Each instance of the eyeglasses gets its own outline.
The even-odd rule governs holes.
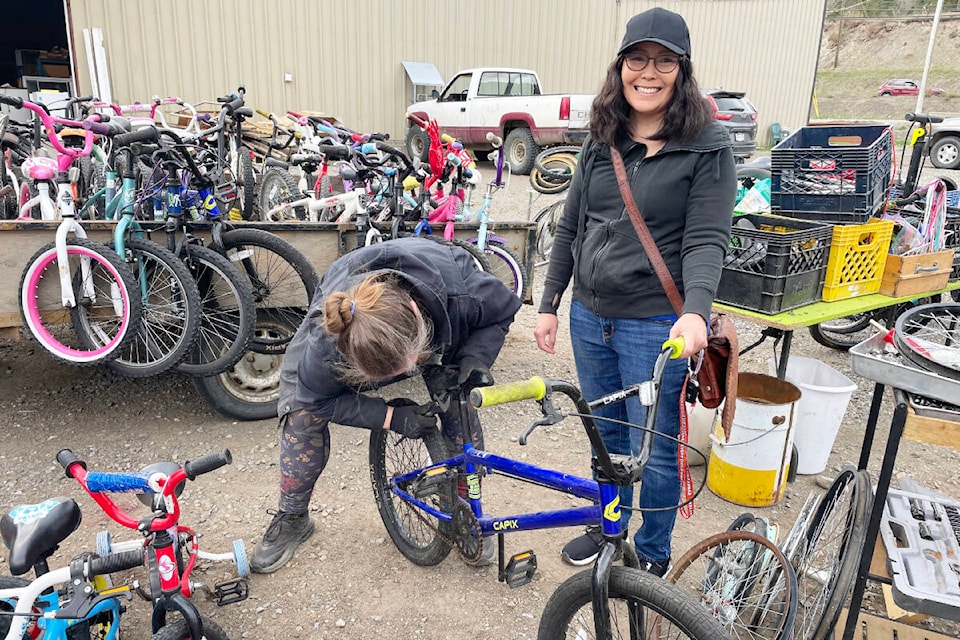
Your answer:
[[[624,62],[629,69],[635,72],[639,72],[644,70],[649,62],[653,60],[656,71],[664,74],[673,72],[679,64],[680,58],[674,55],[663,55],[652,58],[640,53],[632,53],[624,56]]]

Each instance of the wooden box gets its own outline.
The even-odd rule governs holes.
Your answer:
[[[953,249],[937,252],[907,256],[887,255],[879,293],[890,296],[898,297],[928,292],[946,287],[951,273],[953,261]]]

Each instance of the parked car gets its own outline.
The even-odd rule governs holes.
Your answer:
[[[716,119],[727,128],[733,145],[733,153],[738,162],[752,156],[756,150],[757,120],[757,109],[745,96],[744,92],[729,91],[721,88],[703,91],[714,107]]]
[[[929,124],[926,148],[933,166],[942,169],[960,169],[960,117],[947,117],[942,122]]]
[[[905,95],[915,96],[919,94],[919,83],[915,81],[907,79],[893,79],[885,82],[878,88],[878,96]],[[936,87],[927,87],[926,91],[927,95],[934,96],[942,95],[946,90]]]
[[[528,174],[533,167],[535,158],[543,147],[556,144],[580,144],[586,138],[593,95],[581,94],[544,94],[537,73],[531,70],[507,68],[478,68],[459,71],[441,92],[436,92],[432,100],[414,103],[405,112],[425,120],[436,119],[441,130],[459,139],[467,149],[477,152],[488,152],[494,148],[486,136],[491,132],[502,138],[505,157],[513,173]],[[426,159],[430,138],[411,120],[406,140],[408,154]]]

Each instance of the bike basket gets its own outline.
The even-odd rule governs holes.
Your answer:
[[[819,220],[834,223],[863,223],[884,206],[891,179],[893,148],[892,132],[888,127],[880,125],[858,125],[854,126],[820,126],[802,127],[771,150],[771,213],[797,218]]]
[[[758,214],[745,214],[735,218],[716,297],[716,301],[769,314],[774,314],[808,304],[819,300],[823,284],[832,236],[832,228],[829,224],[803,221],[777,216]]]
[[[838,226],[834,227],[830,252],[822,297],[823,301],[832,301],[879,292],[887,255],[889,251],[894,224],[891,220],[871,219],[866,224]]]

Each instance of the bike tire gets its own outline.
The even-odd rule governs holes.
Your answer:
[[[185,620],[179,619],[174,622],[166,624],[161,628],[152,636],[152,640],[191,640],[189,628]],[[203,636],[204,640],[229,640],[227,635],[220,626],[210,619],[202,615],[200,618],[203,631]]]
[[[489,263],[488,273],[496,277],[520,299],[524,298],[529,282],[525,275],[521,259],[511,248],[501,241],[488,239],[483,252]]]
[[[792,634],[797,608],[797,581],[792,566],[775,543],[766,537],[745,529],[730,529],[709,537],[698,543],[680,557],[665,577],[666,581],[693,595],[724,627],[731,637],[760,640],[788,640]],[[754,523],[743,520],[741,526]]]
[[[541,210],[535,217],[535,222],[537,226],[536,247],[537,254],[543,262],[549,261],[557,225],[564,208],[565,200],[558,200],[558,201]]]
[[[201,303],[201,319],[195,344],[184,360],[175,367],[178,372],[193,376],[207,376],[219,374],[233,366],[247,350],[256,326],[256,304],[247,278],[236,269],[226,257],[208,248],[193,244],[188,244],[183,247],[185,261],[200,291]]]
[[[105,365],[119,375],[130,378],[145,378],[166,372],[184,359],[194,344],[200,323],[201,304],[199,291],[188,267],[171,252],[157,243],[141,238],[127,238],[125,242],[125,262],[130,266],[137,282],[143,310],[140,328],[133,340],[117,352],[116,358],[108,361]]]
[[[238,160],[239,176],[237,176],[238,202],[240,206],[240,214],[243,220],[252,220],[255,216],[255,207],[257,192],[256,179],[253,162],[248,148],[241,145],[238,149]]]
[[[421,238],[428,239],[441,244],[458,247],[470,254],[479,270],[489,273],[491,272],[491,265],[487,256],[476,245],[471,242],[455,238],[448,240],[444,239],[442,235],[420,235]],[[413,234],[401,232],[399,237],[411,237]]]
[[[283,353],[265,354],[250,350],[228,370],[214,376],[194,377],[193,382],[198,392],[211,408],[227,418],[243,421],[252,421],[276,418],[278,414],[277,402],[279,398],[280,377]],[[258,320],[254,336],[263,336],[268,333],[290,332],[289,326],[282,324],[273,324]]]
[[[846,351],[860,342],[867,336],[862,333],[870,327],[870,321],[874,315],[870,313],[863,313],[809,326],[808,330],[812,338],[821,345],[840,351]]]
[[[266,222],[275,222],[280,220],[273,220],[268,217],[269,211],[285,203],[302,198],[297,179],[286,170],[278,167],[268,167],[262,175],[257,197],[259,220]],[[305,207],[299,206],[291,209],[293,216],[298,220],[304,220],[306,216]]]
[[[5,638],[9,632],[12,625],[12,617],[5,615],[14,611],[16,604],[16,600],[10,600],[0,599],[0,638]],[[21,578],[6,576],[0,576],[0,590],[22,588],[30,585],[29,581]],[[31,622],[21,638],[24,640],[29,640],[34,637],[34,632],[37,631],[35,622]]]
[[[960,380],[960,368],[951,364],[957,352],[957,339],[960,335],[960,303],[937,303],[915,307],[901,314],[896,321],[894,335],[894,344],[901,355],[915,365],[949,379]]]
[[[46,351],[58,360],[80,366],[94,365],[113,357],[135,337],[140,325],[142,309],[139,295],[132,295],[137,289],[132,273],[117,254],[105,246],[85,238],[67,238],[66,243],[73,292],[79,303],[64,314],[55,243],[46,244],[29,260],[20,280],[19,295],[21,314],[25,326]],[[85,286],[92,287],[97,300],[84,302],[80,289]],[[90,277],[81,283],[81,261],[90,259]],[[77,337],[78,332],[85,332],[84,338]]]
[[[535,157],[534,166],[544,178],[550,181],[569,181],[575,168],[577,159],[582,149],[580,146],[564,145],[546,148]],[[560,159],[560,165],[551,167],[550,163]],[[573,158],[573,164],[571,167],[568,160]]]
[[[418,440],[408,439],[392,431],[381,429],[373,429],[370,436],[368,457],[374,496],[378,511],[391,539],[401,554],[418,566],[433,566],[440,563],[451,552],[451,547],[441,537],[439,530],[449,532],[452,528],[448,526],[441,527],[437,519],[420,513],[418,508],[394,494],[391,484],[392,477],[424,468],[434,461],[445,460],[447,456],[444,438],[438,431],[426,438]],[[456,474],[451,478],[441,481],[436,494],[428,498],[436,508],[451,512],[457,498],[456,487]]]
[[[833,628],[855,578],[866,535],[872,491],[867,473],[848,466],[843,469],[820,500],[810,521],[800,549],[793,561],[798,581],[798,614],[794,637],[798,640],[825,640],[832,637]]]
[[[613,639],[636,637],[643,637],[699,640],[727,638],[727,634],[718,620],[689,595],[676,586],[642,570],[621,566],[613,566],[610,573],[608,589]],[[572,576],[562,583],[551,596],[543,610],[538,631],[538,640],[555,640],[559,638],[596,638],[592,602],[592,570],[584,570]],[[631,636],[631,624],[639,632]]]
[[[246,275],[252,289],[257,309],[257,323],[264,322],[273,325],[281,322],[293,330],[289,333],[254,335],[249,348],[258,353],[283,353],[288,343],[306,315],[319,281],[316,270],[306,256],[288,242],[276,235],[262,229],[235,229],[222,234],[223,248],[228,258],[240,272]]]

